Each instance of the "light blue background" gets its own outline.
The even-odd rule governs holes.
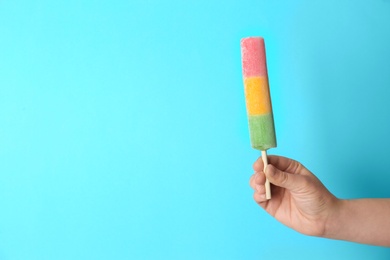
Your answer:
[[[248,183],[258,152],[250,148],[241,74],[239,40],[244,36],[261,35],[266,39],[270,82],[279,147],[269,152],[298,159],[315,173],[335,195],[344,198],[373,197],[390,197],[389,147],[390,143],[390,1],[368,0],[287,1],[213,0],[47,1],[0,0],[0,259],[311,259],[390,259],[390,249],[303,236],[281,225],[255,204]]]

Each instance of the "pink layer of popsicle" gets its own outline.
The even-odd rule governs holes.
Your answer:
[[[264,39],[261,37],[248,37],[241,40],[242,63],[243,71],[243,75],[246,79],[246,77],[267,76],[265,49]]]

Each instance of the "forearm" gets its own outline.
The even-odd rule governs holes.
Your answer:
[[[335,239],[344,240],[361,243],[382,246],[386,246],[390,247],[390,199],[358,199],[354,200],[339,200],[331,214],[327,223],[325,237]]]

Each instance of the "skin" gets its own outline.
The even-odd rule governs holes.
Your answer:
[[[346,200],[339,199],[329,192],[319,179],[299,162],[281,156],[268,156],[268,165],[264,174],[262,158],[260,158],[254,163],[253,168],[255,172],[250,179],[250,185],[254,190],[254,200],[267,212],[285,225],[301,233],[308,235],[382,246],[390,246],[390,199],[368,199]],[[265,189],[264,184],[267,176],[271,183],[272,200],[265,200]]]

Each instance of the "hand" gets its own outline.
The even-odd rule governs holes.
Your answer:
[[[324,236],[326,232],[327,223],[331,216],[336,210],[339,200],[327,190],[323,184],[308,170],[304,166],[298,162],[284,157],[276,156],[268,156],[268,165],[264,175],[263,168],[263,162],[260,157],[253,165],[255,172],[250,179],[250,185],[255,191],[254,196],[254,200],[271,215],[279,221],[287,226],[292,228],[297,231],[307,235],[318,236]],[[265,199],[265,184],[266,175],[271,183],[271,189],[272,197],[270,201]]]

